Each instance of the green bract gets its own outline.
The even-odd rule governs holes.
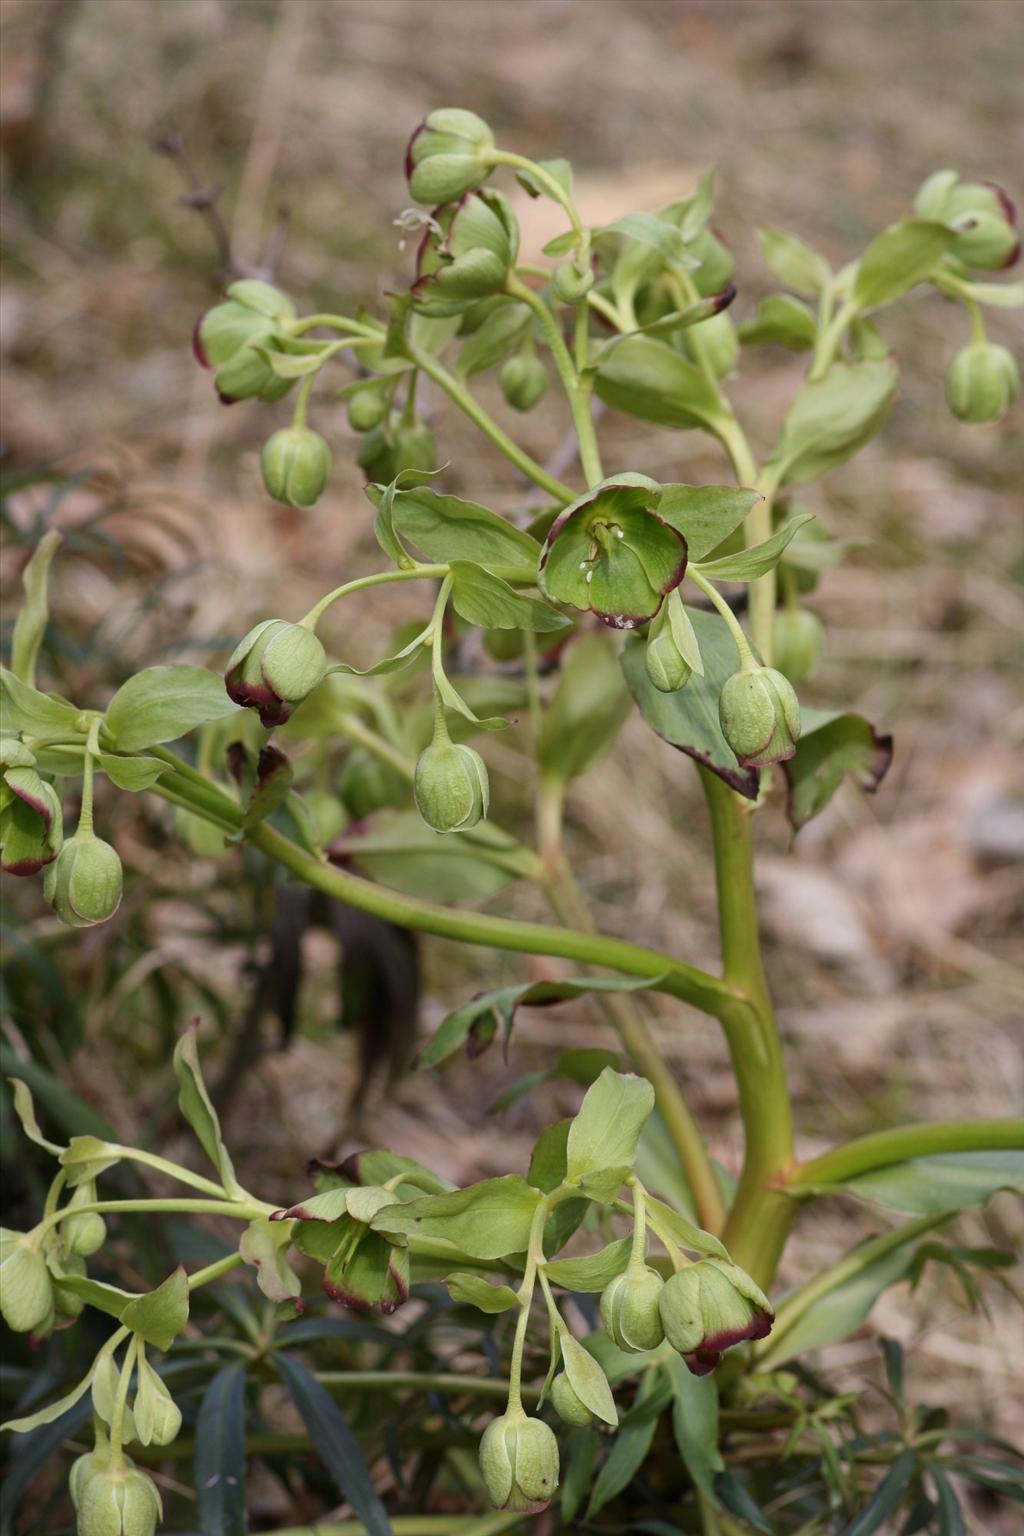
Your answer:
[[[915,199],[915,211],[923,218],[941,221],[957,231],[951,254],[968,267],[983,270],[1001,269],[1013,265],[1019,256],[1020,246],[1015,205],[1006,192],[994,183],[961,183],[957,171],[943,170],[933,174],[923,183]]]
[[[799,701],[788,679],[776,669],[755,666],[736,673],[724,684],[719,702],[719,715],[723,735],[742,766],[759,767],[792,758],[801,729]]]
[[[225,672],[225,684],[229,697],[237,704],[256,709],[263,726],[271,727],[282,724],[321,681],[326,669],[326,657],[323,646],[311,629],[284,620],[272,619],[258,624],[244,637],[230,657]]]
[[[113,847],[90,832],[79,831],[64,844],[56,859],[45,871],[43,885],[44,898],[55,913],[67,924],[78,927],[91,926],[108,920],[120,905],[123,883],[123,872],[120,858]]]
[[[494,136],[486,122],[474,113],[465,109],[449,108],[432,111],[413,133],[406,152],[406,171],[411,196],[417,201],[431,205],[452,201],[482,185],[490,170],[484,152],[494,147]]]
[[[998,420],[1020,394],[1020,377],[1016,360],[1006,347],[988,342],[976,342],[965,347],[953,358],[946,376],[947,399],[952,413],[960,420],[970,423],[983,423]]]
[[[774,1315],[770,1302],[753,1280],[741,1268],[716,1258],[705,1258],[675,1273],[665,1284],[660,1297],[660,1314],[666,1340],[683,1355],[691,1372],[699,1376],[709,1374],[719,1363],[723,1352],[737,1344],[766,1337],[771,1331]]]
[[[193,344],[196,358],[203,367],[214,370],[216,389],[225,403],[253,397],[268,402],[283,398],[295,380],[280,377],[257,349],[271,344],[295,315],[294,307],[286,297],[270,285],[255,279],[244,279],[229,286],[227,300],[199,317],[194,331]]]
[[[631,1263],[627,1269],[610,1283],[601,1295],[600,1310],[605,1327],[616,1346],[627,1352],[643,1352],[656,1348],[664,1335],[659,1309],[659,1300],[665,1283],[657,1272],[642,1263]]]
[[[457,203],[439,208],[418,250],[417,275],[411,290],[419,313],[438,318],[462,313],[479,299],[502,292],[517,255],[519,243],[518,224],[506,198],[494,190],[469,193]]]
[[[606,480],[569,505],[552,524],[539,561],[539,582],[547,597],[593,613],[610,627],[629,630],[652,619],[659,612],[664,596],[680,584],[686,571],[687,547],[684,537],[656,514],[662,488],[652,480],[639,474],[625,474]]]
[[[35,875],[57,857],[63,839],[63,826],[61,804],[54,786],[42,778],[35,768],[35,756],[22,744],[11,736],[0,740],[0,762],[3,766],[0,788],[0,865],[6,873],[20,876]]]
[[[546,1508],[557,1489],[559,1474],[559,1456],[557,1439],[549,1426],[539,1419],[527,1417],[522,1409],[510,1408],[505,1414],[491,1421],[484,1433],[480,1446],[480,1466],[489,1497],[496,1508],[536,1514]]]
[[[264,484],[268,494],[275,500],[298,509],[306,509],[313,506],[323,491],[330,473],[331,455],[327,442],[317,433],[305,426],[294,426],[276,431],[264,445],[261,455],[261,467]]]
[[[489,784],[486,766],[478,753],[468,745],[436,740],[420,754],[415,770],[414,793],[417,808],[425,823],[437,832],[444,833],[471,828],[487,815],[489,800]]]

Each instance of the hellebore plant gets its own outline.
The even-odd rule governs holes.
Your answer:
[[[24,1132],[58,1160],[39,1224],[2,1237],[3,1315],[11,1328],[43,1337],[90,1305],[117,1324],[70,1394],[10,1423],[19,1432],[53,1422],[91,1390],[96,1446],[70,1469],[80,1536],[150,1536],[161,1511],[154,1485],[124,1450],[171,1443],[182,1416],[147,1351],[166,1352],[186,1327],[193,1293],[244,1264],[282,1317],[303,1308],[302,1255],[321,1269],[324,1292],[339,1306],[390,1316],[426,1281],[443,1279],[455,1304],[490,1317],[507,1367],[507,1407],[482,1429],[478,1491],[499,1511],[471,1526],[483,1536],[552,1506],[550,1530],[592,1520],[607,1504],[622,1530],[838,1530],[860,1506],[886,1514],[905,1493],[949,1532],[956,1500],[932,1441],[894,1459],[876,1495],[848,1446],[835,1504],[767,1526],[741,1474],[730,1425],[749,1449],[758,1418],[791,1427],[789,1450],[823,1427],[802,1408],[792,1358],[853,1331],[877,1294],[940,1250],[930,1235],[971,1199],[1021,1181],[1024,1123],[974,1122],[891,1127],[805,1161],[797,1157],[784,1062],[761,957],[752,871],[757,808],[784,788],[795,830],[823,809],[847,773],[872,792],[889,766],[892,742],[853,711],[802,710],[794,687],[812,674],[824,640],[821,621],[801,600],[842,553],[792,500],[793,490],[843,464],[879,431],[896,391],[899,370],[879,327],[887,307],[923,284],[967,311],[971,341],[950,363],[948,401],[962,422],[995,420],[1020,389],[1011,354],[987,340],[982,306],[1020,307],[1022,285],[978,278],[1016,258],[1016,218],[1005,194],[942,171],[923,186],[914,209],[838,272],[802,240],[765,229],[761,248],[782,289],[736,327],[732,256],[711,229],[712,179],[670,206],[590,229],[580,221],[567,162],[536,163],[503,148],[473,112],[435,111],[411,138],[407,167],[414,210],[397,222],[423,234],[409,291],[390,297],[387,317],[306,314],[265,281],[237,281],[196,326],[195,351],[224,401],[297,399],[292,422],[271,434],[261,460],[268,494],[301,512],[326,488],[332,450],[307,423],[312,388],[337,360],[355,369],[343,389],[384,568],[328,591],[306,615],[265,617],[239,642],[221,677],[198,666],[153,667],[128,680],[103,709],[38,690],[35,677],[55,535],[32,557],[4,686],[2,861],[11,875],[43,874],[46,901],[75,927],[111,918],[122,895],[118,854],[93,831],[93,781],[164,798],[196,852],[242,843],[288,877],[395,925],[480,946],[571,961],[575,978],[503,987],[456,1008],[421,1052],[423,1068],[513,1033],[516,1008],[594,995],[634,1071],[602,1051],[564,1053],[551,1071],[590,1083],[577,1116],[542,1133],[528,1168],[457,1189],[412,1159],[379,1148],[313,1171],[314,1190],[282,1210],[239,1184],[188,1031],[174,1055],[182,1108],[214,1170],[212,1179],[149,1152],[84,1135],[59,1145],[42,1136],[26,1084],[13,1084]],[[563,810],[572,787],[612,746],[632,702],[654,731],[694,760],[710,812],[723,962],[715,974],[638,942],[598,933],[563,850]],[[720,1022],[735,1074],[745,1139],[737,1179],[715,1165],[638,996],[648,989]],[[517,879],[535,882],[558,920],[553,926],[434,901],[352,871],[373,864],[365,820],[384,808],[426,823],[406,870],[443,835],[484,896]],[[242,1238],[223,1259],[135,1294],[88,1275],[86,1260],[106,1242],[105,1218],[130,1211],[235,1217]],[[485,758],[464,739],[511,723],[478,710],[484,691],[450,674],[469,628],[520,694],[537,791],[537,847],[526,847],[492,822]],[[542,497],[510,517],[444,491],[419,380],[449,399]],[[736,484],[658,483],[640,465],[605,476],[592,397],[636,419],[717,439]],[[827,1192],[912,1214],[772,1305],[778,1263],[800,1206]],[[431,611],[364,672],[326,650],[317,628],[332,605],[375,586],[426,582]],[[758,464],[725,389],[746,348],[772,342],[808,356],[808,368],[769,451]],[[564,484],[483,408],[470,381],[491,369],[517,414],[534,409],[558,379],[575,433],[579,467]],[[517,218],[494,179],[506,172],[565,211],[568,228],[545,247],[553,265],[520,264]],[[189,1196],[104,1200],[96,1183],[126,1160],[179,1181]],[[346,1448],[336,1476],[366,1531],[387,1532],[390,1518],[357,1454]],[[335,762],[328,719],[346,743],[345,784],[361,806],[353,835],[322,782]],[[63,839],[61,787],[82,780],[78,827]],[[623,1494],[647,1462],[641,1520]],[[644,1156],[652,1115],[671,1158]],[[222,772],[208,750],[212,731],[232,743]],[[307,1392],[296,1399],[310,1424],[328,1410]],[[546,1346],[537,1359],[536,1314],[546,1315]],[[198,750],[167,746],[195,732]],[[558,1257],[577,1230],[590,1240]],[[560,1495],[560,1442],[570,1455]],[[267,737],[288,722],[284,748]]]

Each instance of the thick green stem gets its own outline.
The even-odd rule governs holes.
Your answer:
[[[464,387],[437,359],[407,343],[405,350],[410,361],[439,386],[480,430],[522,473],[550,495],[561,505],[571,502],[576,494],[572,489],[550,475],[503,430]]]
[[[726,982],[743,997],[722,1017],[738,1087],[745,1135],[744,1163],[736,1195],[725,1226],[724,1240],[733,1257],[763,1286],[770,1285],[793,1217],[794,1203],[777,1188],[791,1168],[793,1156],[791,1109],[780,1044],[762,961],[753,875],[752,818],[750,809],[719,776],[702,767],[701,779],[711,816],[723,965]]]
[[[817,1186],[838,1183],[908,1159],[959,1152],[1024,1149],[1024,1120],[1006,1119],[911,1125],[866,1135],[799,1165],[792,1174],[787,1187],[793,1194]]]

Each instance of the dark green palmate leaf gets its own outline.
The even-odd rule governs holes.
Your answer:
[[[628,639],[621,658],[624,676],[645,721],[665,740],[711,770],[745,797],[756,800],[760,775],[755,768],[741,768],[735,754],[724,739],[719,721],[719,696],[725,681],[737,671],[738,664],[735,643],[724,621],[717,615],[690,608],[686,611],[696,633],[705,669],[704,677],[692,676],[684,689],[672,694],[660,693],[648,679],[645,662],[645,640],[635,636]]]
[[[200,1536],[244,1536],[247,1528],[245,1500],[246,1463],[245,1438],[245,1364],[239,1361],[226,1365],[213,1377],[203,1397],[196,1425],[194,1461],[194,1485],[196,1490]]]
[[[291,1355],[275,1354],[273,1362],[305,1425],[315,1448],[345,1501],[349,1502],[370,1536],[390,1536],[391,1528],[385,1509],[374,1487],[358,1444],[341,1410],[325,1388],[306,1367]]]
[[[874,794],[890,766],[893,754],[893,737],[879,732],[866,719],[856,713],[803,709],[802,714],[802,731],[795,755],[782,765],[788,787],[787,813],[795,832],[821,812],[833,797],[847,773],[866,791]]]

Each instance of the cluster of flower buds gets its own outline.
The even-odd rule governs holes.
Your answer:
[[[418,757],[414,779],[414,796],[417,809],[424,822],[436,832],[445,833],[473,828],[487,815],[489,803],[489,782],[486,766],[480,755],[468,745],[453,743],[442,729]]]
[[[60,800],[54,787],[38,774],[35,755],[21,742],[12,736],[0,739],[0,862],[4,871],[17,876],[35,875],[57,858],[63,839],[63,824]]]
[[[521,1406],[510,1406],[506,1413],[492,1420],[483,1434],[479,1455],[481,1472],[492,1504],[499,1509],[522,1513],[538,1513],[545,1509],[556,1491],[559,1477],[559,1453],[557,1440],[551,1428],[540,1419],[527,1416]]]
[[[914,201],[915,212],[922,218],[943,223],[957,231],[951,255],[968,268],[978,270],[998,270],[1014,265],[1020,253],[1016,208],[1006,192],[995,184],[962,182],[956,170],[937,171],[923,183]]]
[[[970,343],[953,358],[946,376],[947,401],[952,412],[959,420],[972,424],[992,422],[1001,418],[1020,394],[1020,375],[1016,360],[1006,347],[984,340],[978,340]]]
[[[263,725],[269,729],[282,724],[323,679],[327,665],[324,647],[311,628],[281,619],[269,619],[257,625],[244,637],[230,657],[225,672],[225,685],[229,696],[236,704],[256,710]]]
[[[227,299],[204,313],[196,323],[193,340],[195,355],[201,365],[214,371],[216,389],[225,404],[253,398],[268,402],[279,401],[290,389],[295,381],[277,374],[264,354],[287,330],[287,323],[295,318],[295,310],[290,300],[271,285],[256,279],[242,279],[230,285]]]
[[[801,730],[801,721],[799,701],[790,681],[781,671],[750,663],[726,681],[719,698],[719,716],[723,735],[743,767],[761,767],[789,759],[794,755]]]

